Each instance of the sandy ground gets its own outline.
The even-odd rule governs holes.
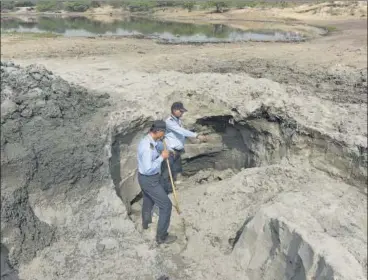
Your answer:
[[[214,9],[210,10],[194,10],[190,12],[186,10],[178,8],[165,8],[156,11],[155,15],[161,18],[178,20],[193,19],[221,21],[222,20],[228,21],[247,20],[259,20],[264,18],[276,20],[282,19],[287,20],[301,20],[310,22],[315,21],[336,19],[341,20],[361,18],[367,18],[367,3],[364,1],[336,1],[320,3],[313,3],[312,0],[310,4],[296,5],[291,5],[285,8],[277,7],[245,7],[241,9],[233,8],[226,10],[222,13],[215,13]]]
[[[366,19],[367,5],[365,1],[335,1],[331,3],[309,4],[282,9],[278,8],[258,8],[232,9],[223,13],[214,13],[209,10],[195,10],[191,12],[178,8],[171,8],[157,9],[153,16],[161,19],[201,23],[215,22],[222,23],[245,29],[268,27],[281,27],[287,30],[291,25],[304,26],[303,30],[308,30],[307,24],[324,27],[333,32],[329,35],[307,42],[298,44],[272,43],[255,43],[225,44],[197,46],[163,45],[147,40],[112,38],[41,38],[26,36],[11,36],[1,35],[1,59],[13,59],[19,62],[29,63],[37,61],[51,67],[53,63],[58,63],[56,70],[62,72],[62,64],[72,67],[74,63],[83,69],[87,63],[91,71],[94,67],[99,68],[119,69],[126,71],[135,70],[140,71],[157,72],[163,70],[177,70],[187,72],[200,72],[204,70],[203,66],[215,60],[236,60],[240,61],[255,58],[300,68],[313,66],[320,67],[327,67],[338,64],[356,68],[365,68],[367,64],[367,23]],[[122,12],[107,6],[100,8],[92,9],[83,15],[90,16],[103,21],[109,21]],[[72,63],[66,63],[66,59],[73,59]],[[103,67],[104,62],[110,67]],[[25,11],[21,10],[19,17]],[[35,12],[27,12],[28,15]],[[59,63],[62,59],[65,63]],[[113,11],[114,15],[110,16]]]
[[[6,60],[10,59],[22,65],[27,65],[33,63],[40,63],[69,81],[78,83],[90,88],[107,91],[111,94],[123,95],[126,97],[124,75],[127,82],[132,79],[129,83],[140,83],[139,79],[149,73],[158,73],[162,71],[177,71],[187,73],[213,72],[222,73],[246,73],[257,78],[264,77],[286,85],[298,86],[301,94],[312,95],[341,102],[366,102],[366,92],[363,84],[358,82],[359,93],[350,91],[344,86],[355,81],[351,76],[364,75],[367,63],[367,22],[363,20],[348,20],[344,21],[324,21],[325,25],[333,24],[338,29],[330,35],[302,43],[260,43],[208,44],[199,46],[191,45],[169,45],[159,44],[151,40],[127,38],[66,38],[62,37],[50,38],[41,38],[26,36],[1,36],[1,59]],[[336,68],[343,69],[346,82],[332,85],[339,89],[331,89],[331,81],[325,74]],[[328,83],[327,87],[323,87],[323,83]],[[133,98],[135,94],[128,94]]]
[[[20,35],[11,36],[3,35],[1,39],[1,58],[27,63],[36,62],[43,63],[48,66],[61,60],[71,59],[82,68],[84,63],[89,65],[99,63],[126,70],[135,70],[153,72],[164,70],[179,70],[184,71],[197,66],[213,59],[225,59],[229,58],[243,60],[254,58],[261,58],[265,60],[285,62],[300,67],[308,67],[308,65],[315,65],[320,67],[340,64],[363,69],[367,63],[367,48],[366,44],[367,32],[367,22],[363,20],[350,20],[348,21],[329,21],[324,23],[334,25],[338,30],[331,35],[307,42],[298,44],[290,43],[248,43],[205,45],[201,46],[183,45],[161,45],[149,40],[112,38],[30,38]],[[73,67],[68,63],[63,63],[68,67]]]

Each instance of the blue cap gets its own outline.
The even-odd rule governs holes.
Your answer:
[[[160,131],[165,131],[166,129],[166,125],[165,121],[161,120],[158,120],[154,121],[154,122],[151,127],[151,129],[154,129]]]
[[[187,112],[187,109],[185,109],[182,102],[174,102],[171,107],[171,111],[178,110],[179,110],[183,112]]]

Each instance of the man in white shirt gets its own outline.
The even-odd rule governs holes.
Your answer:
[[[179,178],[182,172],[181,155],[184,151],[185,138],[196,138],[203,142],[207,140],[206,136],[198,134],[184,128],[180,119],[187,110],[184,107],[182,102],[174,102],[171,107],[171,114],[166,120],[166,129],[165,140],[167,148],[170,152],[169,160],[172,173],[174,181],[178,184],[180,183]],[[164,185],[168,188],[168,192],[171,192],[171,184],[169,180],[169,176],[168,171],[167,164],[163,164],[161,173],[162,177],[165,182]]]
[[[148,225],[152,222],[152,211],[155,204],[159,209],[159,217],[157,227],[156,240],[158,244],[166,243],[167,244],[175,242],[177,237],[168,233],[171,218],[172,204],[168,196],[164,186],[160,185],[161,179],[161,175],[160,173],[162,164],[169,156],[169,152],[165,149],[161,152],[159,152],[158,148],[160,140],[164,137],[166,126],[165,122],[161,120],[157,120],[153,124],[149,132],[139,143],[137,156],[138,162],[138,181],[142,191],[143,196],[142,213],[142,225],[143,229],[148,229]]]

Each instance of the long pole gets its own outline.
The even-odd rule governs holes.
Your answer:
[[[174,203],[175,202],[174,206],[178,214],[180,215],[181,213],[179,206],[175,185],[173,179],[170,165],[169,160],[170,159],[166,159],[167,166],[171,183],[173,192]],[[164,147],[165,151],[167,149],[165,141],[163,141]]]

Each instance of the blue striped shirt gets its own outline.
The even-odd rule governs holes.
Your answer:
[[[161,172],[161,164],[163,160],[162,156],[160,154],[157,149],[158,143],[153,140],[152,136],[148,134],[141,140],[138,146],[138,170],[140,174],[145,175],[154,175]]]
[[[184,149],[185,138],[188,137],[192,138],[196,138],[197,137],[197,133],[195,133],[182,127],[182,123],[180,119],[175,117],[176,116],[171,116],[166,119],[166,132],[165,139],[167,146],[169,150],[174,150],[172,149],[180,150]]]

